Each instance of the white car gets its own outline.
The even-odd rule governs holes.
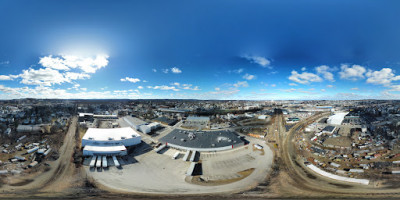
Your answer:
[[[263,146],[262,146],[258,144],[254,144],[254,148],[255,147],[258,149],[263,149]]]

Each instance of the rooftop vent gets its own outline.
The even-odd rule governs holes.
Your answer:
[[[113,140],[113,138],[111,137],[109,137],[108,140]]]
[[[121,139],[126,139],[126,137],[121,137]]]

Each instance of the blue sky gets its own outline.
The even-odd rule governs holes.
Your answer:
[[[236,1],[105,1],[10,1],[0,0],[0,99],[27,98],[164,98],[268,100],[273,99],[364,99],[369,98],[400,99],[400,82],[400,1],[337,1],[298,1],[294,0],[274,1],[258,0]]]

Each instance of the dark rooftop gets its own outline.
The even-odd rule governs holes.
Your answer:
[[[167,135],[160,139],[161,142],[165,143],[165,142],[181,146],[192,148],[215,148],[229,146],[239,144],[244,142],[237,133],[225,130],[221,131],[199,131],[189,130],[175,129]]]
[[[163,123],[170,125],[172,125],[176,123],[177,121],[176,119],[172,119],[165,117],[160,117],[153,120],[154,121],[155,121]]]
[[[326,126],[323,130],[324,131],[331,132],[337,127],[333,126]]]

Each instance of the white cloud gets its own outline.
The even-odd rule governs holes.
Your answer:
[[[248,87],[249,86],[247,82],[248,81],[239,81],[236,83],[232,85],[235,87]]]
[[[301,70],[302,71],[306,71],[306,67],[302,67]]]
[[[217,87],[215,89],[216,91],[220,91],[221,89]]]
[[[171,72],[177,74],[182,73],[182,71],[178,68],[177,67],[173,67],[172,69],[171,67]]]
[[[291,76],[289,76],[289,80],[302,84],[309,84],[311,82],[320,82],[323,80],[317,75],[312,73],[304,72],[300,74],[296,71],[294,69],[291,73]]]
[[[180,89],[189,90],[202,90],[197,86],[191,87],[194,85],[190,84],[181,84],[177,82],[172,83],[170,84],[173,85]]]
[[[396,81],[400,80],[400,76],[395,76],[392,69],[390,68],[384,68],[379,71],[373,71],[369,70],[366,74],[367,78],[368,77],[366,82],[368,83],[377,84],[381,85],[388,86],[390,85],[392,81]]]
[[[181,91],[174,86],[170,86],[162,85],[160,86],[146,86],[151,89],[168,90],[179,91]]]
[[[152,69],[153,72],[157,72],[157,69]]]
[[[240,90],[236,89],[224,90],[220,90],[212,91],[204,93],[202,93],[198,94],[198,97],[204,99],[225,99],[232,98],[233,95],[237,94]]]
[[[125,82],[125,81],[134,83],[139,82],[140,82],[140,79],[136,78],[133,78],[128,77],[120,79],[120,81]]]
[[[295,83],[289,83],[290,86],[297,86],[297,84]]]
[[[333,74],[330,71],[334,70],[330,68],[330,67],[326,65],[322,65],[320,66],[319,66],[315,68],[317,72],[317,74],[321,74],[326,80],[333,82],[335,81],[334,78]]]
[[[333,88],[335,86],[331,85],[328,85],[325,87],[329,88]]]
[[[276,87],[276,84],[271,84],[271,87]]]
[[[283,91],[291,93],[292,92],[296,91],[298,90],[294,88],[290,88],[290,89],[283,90]]]
[[[364,78],[364,74],[366,71],[366,69],[362,66],[358,65],[354,65],[351,67],[345,64],[342,64],[341,66],[341,70],[339,73],[341,79],[346,79],[355,81],[356,80],[362,79]]]
[[[97,70],[102,68],[108,65],[108,55],[98,55],[95,57],[82,57],[70,55],[55,56],[49,55],[50,56],[41,57],[39,61],[39,64],[46,68],[49,68],[57,70],[62,70],[67,71],[74,68],[78,68],[84,72],[87,73],[95,73]]]
[[[143,80],[142,82],[147,83],[148,81],[147,80]]]
[[[63,76],[65,75],[61,74],[58,70],[56,70],[49,68],[43,68],[36,70],[31,68],[27,70],[23,70],[19,77],[22,78],[21,83],[29,85],[39,85],[50,86],[56,84],[60,84],[69,80]]]
[[[72,81],[70,80],[74,80],[83,79],[90,78],[90,75],[89,74],[81,73],[71,72],[67,72],[64,74],[67,81],[68,82]]]
[[[169,71],[169,69],[162,69],[163,74],[164,73],[168,73]]]
[[[324,89],[319,90],[322,92],[323,92],[327,91]]]
[[[0,75],[0,80],[12,80],[16,78],[21,78],[20,83],[28,85],[33,85],[50,86],[56,84],[60,84],[66,82],[70,82],[74,80],[85,79],[91,78],[90,77],[89,73],[95,73],[99,69],[105,67],[108,63],[108,55],[99,55],[94,58],[88,57],[84,57],[70,56],[66,55],[53,57],[52,55],[48,55],[50,56],[41,57],[39,62],[44,68],[35,69],[31,68],[22,71],[22,73],[18,75]],[[81,72],[71,72],[70,70],[75,68],[81,70]]]
[[[9,61],[2,61],[1,60],[0,65],[7,65],[11,62]]]
[[[313,88],[311,88],[311,91],[306,91],[301,88],[297,89],[293,88],[288,89],[282,90],[282,91],[289,93],[297,92],[298,93],[304,93],[310,95],[314,95],[319,93],[313,92],[311,92],[315,89]]]
[[[238,68],[240,69],[236,69],[232,71],[229,70],[228,72],[231,73],[231,72],[239,74],[243,72],[245,70],[242,68]]]
[[[136,88],[140,89],[143,89],[143,86],[139,86]]]
[[[242,77],[247,80],[252,80],[256,78],[256,76],[248,74],[246,74]]]
[[[0,80],[3,80],[1,81],[6,80],[13,80],[13,79],[18,77],[18,75],[0,75]]]
[[[74,84],[73,87],[67,89],[69,90],[73,89],[78,90],[80,86],[80,84]]]
[[[39,61],[39,65],[40,64],[45,67],[54,69],[59,70],[69,70],[70,68],[70,67],[65,65],[64,63],[64,59],[56,57],[51,56],[53,55],[48,55],[50,56],[41,57]]]
[[[272,67],[270,65],[271,62],[267,58],[259,56],[253,56],[245,55],[244,58],[245,58],[250,61],[250,62],[255,63],[265,68],[266,67],[270,68],[271,69]]]
[[[356,88],[351,88],[351,90],[359,90],[359,88],[355,87]]]
[[[388,87],[392,88],[388,91],[400,91],[400,85],[392,85]]]

